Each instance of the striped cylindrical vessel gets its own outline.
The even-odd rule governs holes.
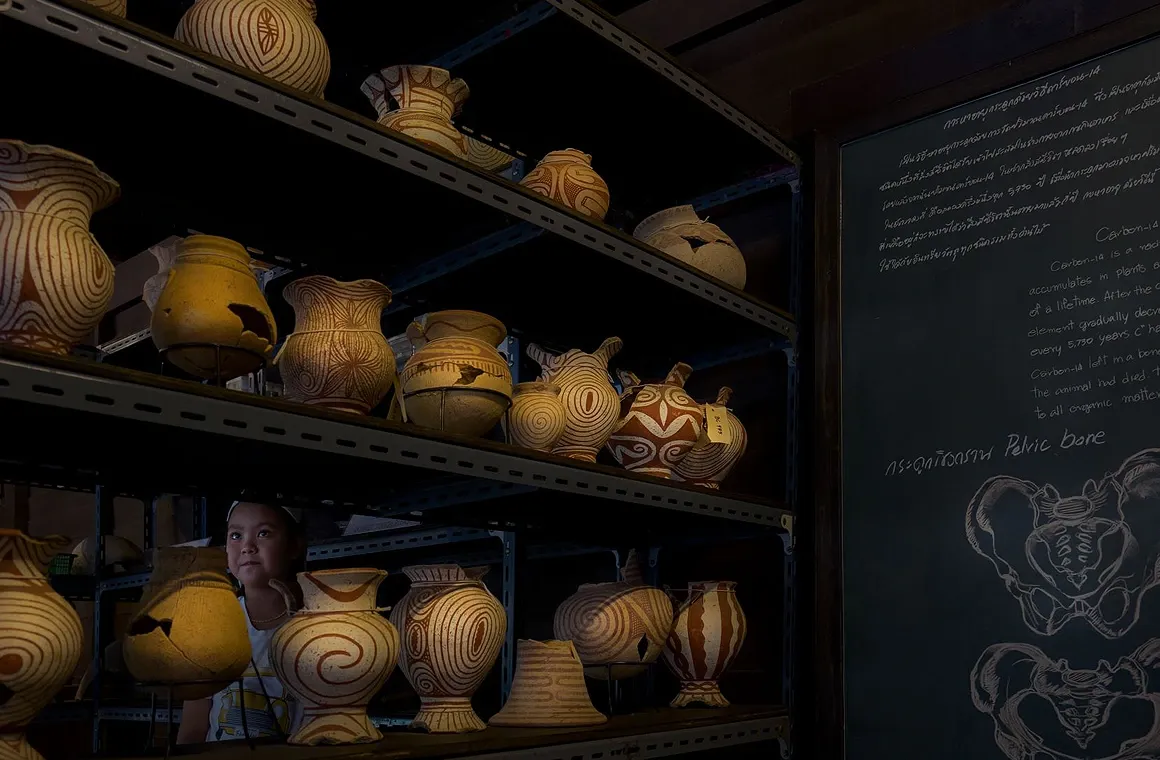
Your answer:
[[[7,760],[44,760],[26,741],[25,729],[39,711],[51,701],[75,669],[82,650],[83,634],[78,614],[51,586],[43,574],[53,556],[71,542],[63,536],[50,536],[40,540],[29,538],[19,531],[4,528],[0,533],[0,758]]]
[[[517,661],[510,695],[502,710],[487,722],[491,726],[528,727],[560,727],[598,725],[607,721],[607,717],[596,710],[589,696],[579,655],[571,641],[538,641],[521,639],[517,643]]]
[[[689,598],[679,607],[675,624],[667,640],[664,654],[665,662],[680,680],[680,690],[669,706],[682,707],[698,702],[711,707],[725,707],[730,704],[719,689],[718,680],[738,654],[745,638],[747,627],[745,616],[737,600],[734,582],[724,581],[691,582],[688,586]]]
[[[503,606],[486,588],[480,579],[487,568],[465,569],[453,564],[411,566],[402,569],[412,582],[410,590],[391,611],[390,618],[401,634],[400,667],[421,699],[421,709],[410,725],[434,733],[459,733],[484,730],[486,726],[473,710],[470,700],[497,658],[507,630],[507,619]]]
[[[309,745],[377,742],[383,736],[366,715],[366,707],[392,673],[398,659],[399,635],[395,627],[376,611],[377,588],[388,573],[372,568],[322,570],[297,574],[305,606],[274,633],[269,656],[281,682],[303,705],[302,723],[288,740],[290,744]],[[288,605],[293,605],[293,594],[280,583]]]

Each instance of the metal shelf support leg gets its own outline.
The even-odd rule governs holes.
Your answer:
[[[515,611],[517,560],[516,552],[517,546],[516,533],[509,531],[492,531],[502,542],[502,586],[501,599],[506,615],[507,625],[504,644],[501,653],[501,686],[502,698],[505,704],[510,693],[514,674],[516,639]]]
[[[104,632],[111,627],[112,619],[105,621],[105,607],[100,590],[106,557],[104,537],[114,532],[114,501],[115,491],[107,486],[97,486],[95,493],[94,586],[92,617],[92,658],[93,678],[91,687],[93,694],[92,750],[95,755],[101,748],[100,705],[102,685],[103,655],[105,640]]]

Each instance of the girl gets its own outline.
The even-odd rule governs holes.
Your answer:
[[[242,688],[236,681],[210,698],[184,702],[177,743],[191,743],[272,736],[288,736],[301,718],[301,705],[293,700],[278,680],[269,659],[270,641],[275,631],[290,618],[290,612],[281,593],[270,586],[270,579],[279,579],[297,591],[296,573],[304,569],[306,548],[304,530],[290,510],[252,502],[235,502],[227,516],[226,547],[229,571],[243,587],[239,601],[246,615],[252,652],[251,666],[243,673]]]

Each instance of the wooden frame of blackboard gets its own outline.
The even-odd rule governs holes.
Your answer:
[[[803,527],[813,542],[807,549],[813,559],[813,662],[809,690],[814,710],[809,719],[811,757],[841,760],[844,756],[844,710],[842,550],[842,505],[841,164],[841,147],[847,143],[986,96],[1160,35],[1160,7],[1152,7],[1084,34],[940,87],[900,100],[868,117],[834,132],[814,133],[813,182],[809,194],[814,208],[814,323],[809,330],[813,335],[813,404],[815,439],[812,451],[814,486],[813,518]],[[809,702],[797,699],[798,706]]]

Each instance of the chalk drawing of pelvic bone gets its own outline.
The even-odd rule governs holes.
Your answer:
[[[1005,643],[989,646],[978,660],[971,673],[971,695],[976,708],[994,719],[996,744],[1010,760],[1160,760],[1160,656],[1160,638],[1151,640],[1113,666],[1101,659],[1094,670],[1072,669],[1067,660],[1051,660],[1038,648],[1029,644]]]
[[[1146,449],[1128,458],[1115,473],[1108,473],[1099,483],[1089,479],[1078,496],[1063,496],[1050,484],[1044,486],[1009,476],[997,476],[986,481],[967,506],[966,535],[973,548],[992,562],[1007,588],[1020,604],[1024,621],[1036,634],[1053,635],[1072,618],[1084,619],[1107,639],[1119,638],[1139,619],[1142,598],[1160,579],[1160,449]]]

